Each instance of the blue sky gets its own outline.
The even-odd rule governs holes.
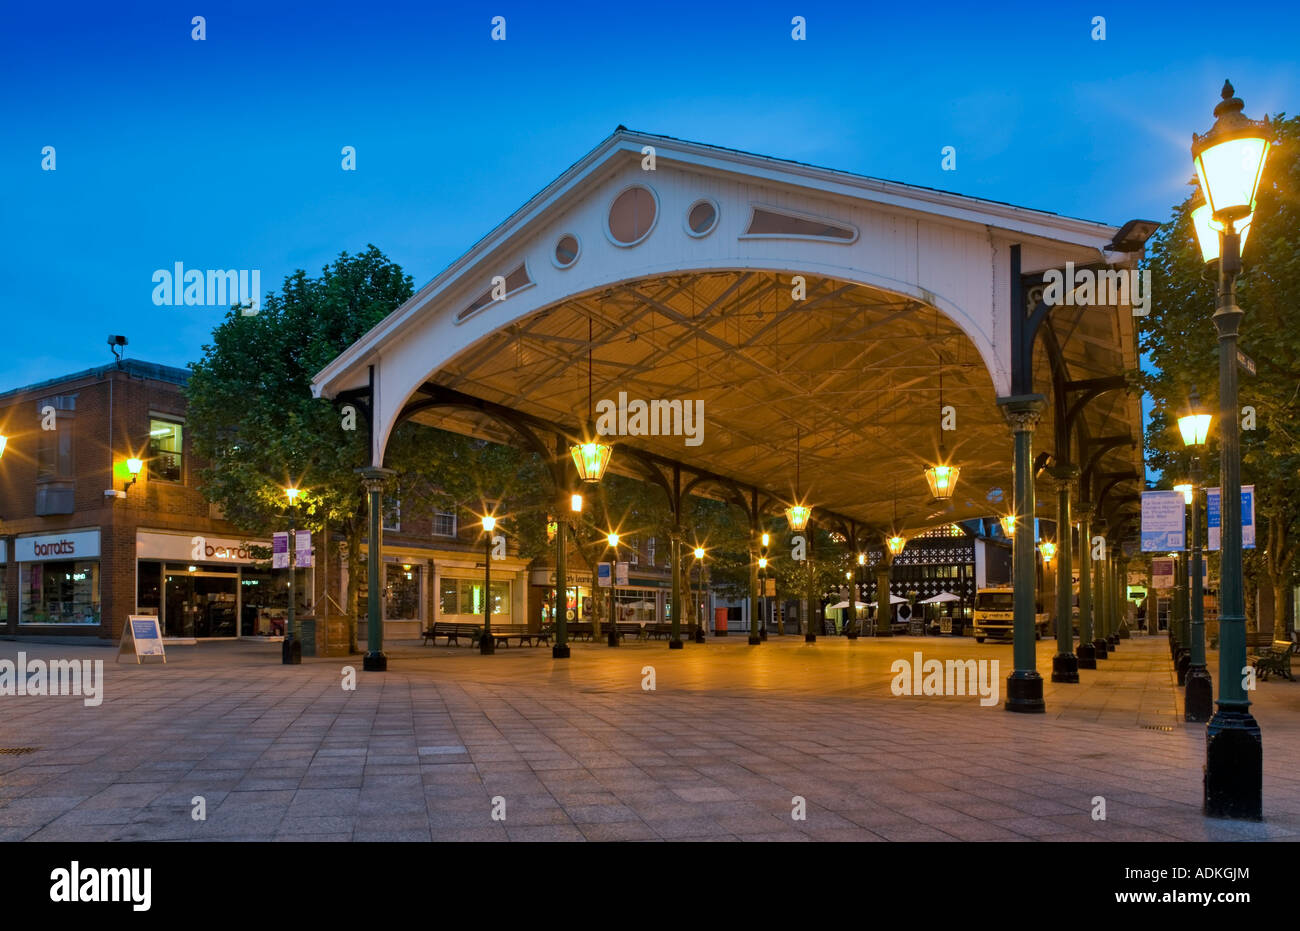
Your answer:
[[[298,267],[313,273],[339,252],[376,244],[422,284],[619,125],[1119,224],[1134,217],[1162,220],[1187,191],[1190,133],[1207,129],[1222,80],[1231,76],[1251,116],[1296,109],[1298,6],[1201,3],[876,4],[807,2],[683,3],[224,3],[196,0],[187,4],[10,4],[1,26],[0,234],[7,273],[0,280],[5,336],[0,391],[110,361],[105,334],[126,334],[131,357],[181,366],[193,359],[223,311],[215,307],[154,307],[152,273],[180,261],[188,268],[259,268],[265,292]],[[940,171],[940,149],[957,147],[957,171]],[[344,145],[357,147],[357,172],[339,169]],[[507,17],[506,42],[488,38],[494,15]],[[807,20],[807,41],[790,40],[792,16]],[[191,40],[193,15],[206,17],[206,41]],[[1106,41],[1089,38],[1095,15],[1106,16]],[[44,146],[55,146],[57,170],[40,170]]]

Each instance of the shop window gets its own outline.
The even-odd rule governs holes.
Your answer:
[[[149,457],[149,478],[158,480],[179,483],[183,481],[183,426],[179,423],[160,419],[152,418],[150,422]]]
[[[454,511],[435,510],[433,514],[433,535],[453,538],[457,536],[457,517]]]
[[[421,619],[420,594],[421,567],[413,564],[387,564],[385,568],[384,617],[388,619]]]
[[[20,624],[66,624],[96,626],[100,624],[100,563],[95,561],[35,562],[20,564]]]
[[[444,578],[440,579],[439,598],[440,615],[444,617],[455,615],[473,615],[482,616],[484,607],[483,600],[484,585],[483,580]],[[493,617],[508,617],[511,613],[511,581],[492,581],[493,609]]]

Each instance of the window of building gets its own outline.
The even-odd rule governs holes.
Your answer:
[[[561,237],[556,244],[553,262],[559,268],[563,269],[568,268],[576,262],[580,253],[580,242],[574,234],[566,234]]]
[[[401,532],[401,502],[399,497],[395,496],[383,495],[382,526],[385,531]]]
[[[457,322],[461,322],[495,301],[505,299],[517,292],[533,284],[525,264],[520,264],[504,276],[503,292],[498,291],[499,298],[493,295],[497,285],[490,286],[464,309],[457,314]]]
[[[647,564],[650,568],[655,566],[655,561],[656,541],[654,537],[649,537],[647,541]]]
[[[149,478],[178,483],[183,481],[183,427],[180,423],[154,418],[150,419],[149,458]]]
[[[616,197],[611,206],[608,216],[608,234],[617,245],[630,246],[641,242],[653,229],[657,216],[657,204],[655,195],[645,186],[636,185],[626,189]]]
[[[708,199],[701,199],[691,206],[687,215],[687,222],[688,232],[694,237],[702,237],[708,234],[716,227],[719,215],[716,203]]]
[[[412,564],[386,564],[385,571],[384,613],[385,619],[421,619],[420,605],[421,566]]]
[[[859,232],[852,226],[809,215],[803,215],[773,208],[755,206],[745,237],[759,237],[824,240],[846,243],[856,241]]]
[[[41,429],[37,441],[37,481],[52,481],[71,478],[74,474],[73,453],[73,433],[71,417],[61,412],[66,408],[51,402],[65,399],[51,399],[42,403],[42,409],[52,407],[56,410],[53,416],[55,429],[51,430]],[[42,413],[42,424],[46,423],[46,415]]]
[[[20,564],[20,604],[19,619],[21,624],[69,624],[95,626],[100,624],[100,564],[98,560],[34,562]]]
[[[439,592],[440,616],[445,617],[460,615],[478,615],[481,619],[484,606],[484,584],[482,579],[461,579],[444,577],[440,579]],[[494,580],[492,584],[493,607],[492,612],[494,618],[508,618],[511,613],[511,580],[498,581]]]
[[[457,517],[455,512],[435,509],[433,515],[433,536],[457,537]]]

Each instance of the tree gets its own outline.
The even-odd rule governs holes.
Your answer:
[[[366,424],[361,411],[347,418],[329,401],[311,397],[312,376],[412,295],[412,280],[372,245],[356,257],[343,252],[315,278],[300,270],[285,278],[280,294],[268,294],[260,313],[248,317],[232,307],[195,364],[188,389],[188,422],[197,455],[208,464],[200,472],[200,487],[208,500],[220,505],[228,519],[253,534],[285,527],[286,485],[302,487],[297,518],[298,526],[320,534],[326,548],[332,547],[331,531],[339,534],[354,565],[367,527],[368,500],[355,470],[369,464]],[[396,472],[387,491],[411,509],[453,506],[466,500],[473,489],[463,476],[512,474],[521,454],[511,450],[503,454],[467,438],[407,423],[395,430],[384,463]],[[359,573],[353,571],[343,603],[354,650]]]
[[[1243,374],[1240,389],[1242,436],[1242,481],[1256,486],[1257,551],[1245,562],[1266,576],[1275,598],[1274,637],[1285,638],[1286,594],[1292,582],[1300,536],[1300,313],[1295,309],[1300,296],[1300,144],[1300,119],[1279,114],[1274,123],[1279,143],[1270,153],[1244,255],[1245,272],[1238,282],[1238,301],[1245,312],[1240,347],[1257,362],[1257,375]],[[1217,335],[1211,316],[1216,305],[1216,283],[1203,265],[1190,221],[1190,197],[1173,209],[1171,218],[1154,237],[1147,256],[1158,310],[1140,321],[1141,348],[1152,366],[1140,377],[1155,404],[1147,432],[1148,464],[1164,473],[1160,485],[1168,486],[1183,475],[1187,464],[1176,424],[1192,387],[1197,387],[1207,409],[1218,413]],[[1207,486],[1218,484],[1218,446],[1214,430],[1202,456]]]

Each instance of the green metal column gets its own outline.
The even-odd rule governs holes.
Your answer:
[[[876,565],[876,637],[887,637],[892,636],[890,621],[892,611],[890,601],[890,589],[892,558],[886,542],[883,548],[880,562]]]
[[[1094,631],[1092,594],[1091,524],[1092,508],[1091,502],[1081,501],[1079,508],[1080,522],[1078,528],[1079,558],[1079,641],[1076,650],[1079,669],[1096,669],[1097,658],[1104,658],[1107,653],[1099,652],[1095,642]]]
[[[749,598],[748,607],[750,622],[750,629],[748,639],[748,645],[757,645],[762,642],[760,631],[761,625],[761,614],[758,567],[759,531],[755,528],[751,528],[749,554]]]
[[[681,619],[683,611],[683,593],[681,573],[681,526],[674,526],[670,536],[670,556],[672,563],[672,597],[670,649],[682,649],[683,645],[680,636]]]
[[[1075,683],[1079,681],[1079,662],[1073,651],[1072,615],[1073,611],[1072,582],[1072,543],[1071,488],[1080,471],[1075,465],[1058,466],[1052,473],[1057,483],[1056,595],[1057,653],[1053,659],[1052,682]]]
[[[388,659],[383,651],[381,556],[383,531],[382,526],[383,494],[385,480],[393,471],[385,469],[369,468],[360,471],[368,496],[367,575],[367,652],[363,659],[363,671],[386,671]]]
[[[1201,472],[1199,456],[1193,458],[1191,479],[1193,485],[1190,528],[1191,562],[1191,595],[1190,654],[1186,680],[1185,703],[1185,720],[1191,722],[1210,721],[1213,707],[1213,683],[1206,666],[1203,587],[1202,580],[1203,561],[1201,548],[1199,499],[1203,477]]]
[[[1036,511],[1032,448],[1033,431],[1045,405],[1043,395],[1022,395],[997,400],[1014,436],[1015,513],[1017,517],[1013,550],[1013,592],[1014,610],[1013,653],[1014,669],[1007,681],[1006,710],[1025,713],[1041,713],[1045,711],[1043,696],[1043,680],[1036,669],[1035,641],[1036,627],[1036,552],[1034,542],[1034,519]]]
[[[1189,559],[1186,550],[1177,553],[1175,568],[1176,576],[1175,595],[1178,606],[1178,644],[1174,659],[1178,685],[1183,686],[1186,682],[1186,676],[1190,663],[1191,622],[1190,617]]]
[[[564,501],[558,514],[556,540],[556,599],[555,622],[555,640],[552,652],[554,658],[570,658],[571,652],[567,637],[567,542],[569,523],[567,516],[563,516],[569,507],[570,502]]]
[[[804,533],[807,542],[805,588],[805,596],[807,607],[805,633],[805,642],[815,642],[817,638],[817,628],[821,625],[813,619],[820,601],[815,582],[813,542],[815,538],[813,523],[809,520]]]

